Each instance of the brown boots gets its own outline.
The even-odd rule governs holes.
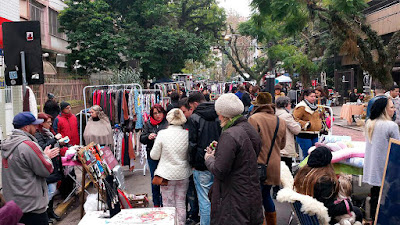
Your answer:
[[[264,212],[265,218],[263,225],[265,224],[268,225],[277,225],[277,220],[276,211],[274,212]]]

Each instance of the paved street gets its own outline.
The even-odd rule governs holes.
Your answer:
[[[139,193],[148,193],[151,197],[150,179],[150,175],[148,170],[145,177],[142,173],[142,171],[133,173],[128,171],[126,166],[125,177],[126,187],[128,193],[138,194]],[[356,126],[348,126],[345,121],[339,118],[340,111],[340,107],[334,107],[333,112],[334,110],[335,120],[333,130],[333,135],[344,135],[351,136],[353,141],[365,141],[365,138],[361,128]],[[63,217],[63,220],[55,224],[62,225],[71,225],[79,223],[80,217],[79,201],[78,198],[72,206]],[[278,224],[287,224],[290,217],[291,211],[290,205],[281,203],[275,201],[276,207],[277,212]],[[356,197],[361,199],[365,197],[368,193],[369,187],[363,184],[362,187],[358,186],[358,177],[354,177],[353,184]],[[92,187],[90,190],[91,193],[95,193],[95,191]],[[291,223],[296,225],[296,220]]]

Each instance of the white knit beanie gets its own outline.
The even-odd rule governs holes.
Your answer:
[[[242,102],[235,94],[229,93],[228,94],[224,94],[219,97],[215,103],[215,109],[217,113],[223,116],[228,118],[232,118],[243,113],[244,109],[244,106]]]
[[[166,117],[167,121],[172,125],[181,125],[185,123],[186,123],[187,120],[184,114],[181,109],[175,108],[169,111]]]

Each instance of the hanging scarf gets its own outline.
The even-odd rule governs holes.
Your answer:
[[[318,109],[318,106],[314,104],[312,104],[308,101],[305,99],[304,98],[304,102],[308,105],[307,106],[311,108],[311,110],[315,111],[316,110]]]
[[[158,121],[156,120],[152,117],[150,117],[150,123],[154,126],[158,125],[163,121],[163,117],[162,119]]]
[[[227,123],[223,128],[222,130],[224,131],[233,126],[236,121],[243,116],[241,115],[241,114],[234,117],[229,121]]]

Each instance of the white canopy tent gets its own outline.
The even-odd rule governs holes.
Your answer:
[[[283,75],[280,76],[275,78],[275,80],[276,80],[280,83],[291,83],[292,81],[292,79],[290,77]]]

